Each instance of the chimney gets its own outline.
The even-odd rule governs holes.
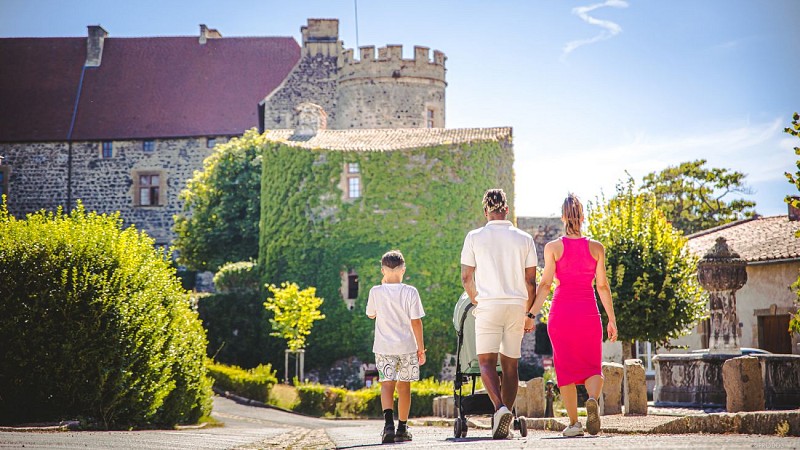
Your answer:
[[[790,221],[796,221],[800,220],[800,209],[792,204],[800,201],[800,197],[796,196],[792,196],[787,198],[788,210],[788,217]]]
[[[104,40],[108,35],[107,31],[98,25],[88,25],[87,54],[85,65],[87,67],[99,67],[101,63],[104,43]]]
[[[297,137],[309,139],[315,136],[321,130],[325,130],[327,126],[327,115],[321,106],[309,102],[305,102],[298,105],[296,109],[298,113],[298,123],[293,136]]]
[[[206,44],[208,39],[215,39],[222,38],[221,33],[216,29],[212,29],[208,28],[205,24],[200,24],[200,30],[199,43],[202,45]]]

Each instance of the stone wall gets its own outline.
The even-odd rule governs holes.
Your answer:
[[[173,218],[183,207],[178,195],[195,171],[203,169],[203,160],[213,152],[207,145],[206,137],[181,139],[155,140],[155,149],[150,152],[143,151],[143,140],[113,141],[112,158],[102,158],[102,143],[98,141],[72,143],[72,207],[78,199],[82,201],[87,210],[108,213],[119,211],[126,225],[135,224],[137,229],[146,231],[159,244],[170,244],[175,237],[173,230]],[[64,142],[44,143],[0,144],[0,154],[5,156],[4,164],[11,166],[8,204],[10,213],[17,218],[41,209],[54,210],[67,203],[68,144]],[[159,173],[163,178],[161,195],[164,200],[161,206],[134,206],[134,175],[138,170]],[[215,142],[222,143],[228,139],[219,137]]]
[[[522,230],[527,232],[533,237],[536,247],[538,259],[538,268],[544,268],[544,245],[549,242],[558,238],[564,234],[564,228],[560,218],[556,217],[517,217],[517,227]]]

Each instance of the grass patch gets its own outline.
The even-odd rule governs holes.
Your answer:
[[[294,410],[300,401],[296,388],[294,386],[283,384],[276,384],[271,389],[268,400],[268,404],[284,409],[290,410]]]

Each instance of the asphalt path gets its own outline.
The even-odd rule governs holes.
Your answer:
[[[800,438],[784,438],[775,436],[694,434],[688,435],[602,434],[577,438],[562,438],[558,432],[530,430],[525,438],[516,434],[511,439],[491,440],[489,430],[470,428],[466,438],[453,439],[451,427],[433,426],[415,426],[411,428],[414,438],[412,442],[384,445],[380,444],[381,420],[329,420],[303,416],[274,409],[243,405],[222,397],[215,397],[212,416],[225,426],[175,430],[88,432],[0,432],[0,448],[51,449],[268,449],[375,449],[382,447],[389,449],[538,449],[683,449],[800,449]]]

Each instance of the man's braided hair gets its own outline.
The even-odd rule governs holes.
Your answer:
[[[505,192],[501,189],[488,189],[484,195],[482,203],[485,212],[490,213],[494,212],[501,211],[507,206],[507,201]]]

